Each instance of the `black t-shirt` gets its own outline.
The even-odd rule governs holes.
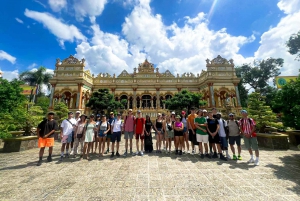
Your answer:
[[[147,132],[150,132],[151,126],[153,126],[153,125],[151,121],[147,121],[146,119],[145,124],[145,128]]]
[[[217,116],[216,114],[215,114],[213,114],[213,118],[215,118],[216,120]]]
[[[213,133],[214,132],[217,130],[217,126],[219,123],[217,119],[207,119],[207,123],[209,131]]]
[[[54,120],[50,121],[47,119],[45,120],[43,120],[38,126],[38,127],[40,130],[39,134],[40,136],[41,137],[42,137],[47,134],[53,130],[58,130],[58,125],[56,121]],[[54,133],[52,134],[47,138],[52,138],[54,137]]]

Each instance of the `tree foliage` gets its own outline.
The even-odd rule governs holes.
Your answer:
[[[125,101],[120,102],[116,101],[115,102],[114,95],[108,92],[110,91],[107,89],[99,89],[98,91],[94,92],[93,93],[92,97],[90,98],[88,104],[87,102],[86,106],[91,108],[94,112],[98,113],[99,110],[102,114],[104,111],[105,110],[107,110],[107,112],[113,111],[119,109],[124,109],[127,103],[126,99]]]
[[[283,86],[283,88],[279,91],[277,93],[275,97],[272,102],[272,107],[277,110],[282,112],[283,114],[282,120],[284,125],[284,126],[289,127],[296,128],[294,129],[300,130],[300,80],[300,76],[294,81],[292,81]]]
[[[257,92],[254,92],[249,95],[248,108],[249,116],[255,120],[257,125],[257,130],[258,128],[259,132],[264,132],[264,128],[272,123],[276,121],[276,114],[272,112],[272,111],[269,105],[268,107],[265,102],[265,97],[261,95],[261,94]]]
[[[191,92],[187,90],[183,90],[178,93],[177,93],[170,99],[164,101],[165,105],[166,103],[166,108],[168,108],[170,110],[181,111],[182,109],[186,109],[189,111],[191,107],[195,107],[197,108],[206,104],[206,101],[201,100],[203,96],[201,93],[197,93]]]
[[[241,102],[241,106],[243,107],[247,107],[248,96],[248,92],[244,85],[245,85],[244,80],[241,77],[241,68],[236,68],[235,71],[236,69],[236,74],[238,78],[241,78],[241,79],[238,85],[238,89],[240,97]]]
[[[268,81],[272,78],[275,85],[275,77],[279,75],[280,75],[280,69],[283,65],[284,61],[280,58],[274,59],[276,58],[268,58],[268,59],[260,61],[255,61],[251,64],[244,64],[241,66],[236,68],[237,76],[240,76],[242,80],[242,84],[247,84],[249,85],[256,91],[262,90],[269,85]]]
[[[34,105],[39,106],[42,108],[44,114],[46,114],[48,110],[49,106],[50,98],[46,96],[42,96],[37,99],[37,103]]]
[[[62,124],[62,121],[68,117],[68,114],[69,110],[66,104],[62,102],[60,102],[54,105],[55,118],[60,126],[61,122]]]
[[[292,34],[290,38],[289,39],[286,44],[288,48],[288,52],[292,55],[296,55],[297,53],[296,59],[299,60],[300,60],[300,31],[296,34]]]

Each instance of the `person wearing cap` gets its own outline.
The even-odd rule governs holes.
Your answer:
[[[111,132],[108,132],[107,135],[106,139],[107,145],[107,149],[105,153],[103,154],[108,154],[109,153],[109,149],[111,140],[111,136],[112,136]],[[110,116],[108,122],[111,126],[111,123],[115,120],[114,113],[115,112],[110,112]]]
[[[259,153],[257,137],[255,132],[256,128],[256,123],[253,119],[248,117],[248,114],[246,110],[241,110],[242,118],[239,122],[241,134],[243,135],[245,145],[248,150],[250,155],[250,161],[249,159],[248,163],[254,163],[255,165],[259,165]],[[256,160],[254,160],[253,155],[253,151],[251,150],[255,150]]]
[[[133,155],[135,154],[132,151],[132,142],[134,131],[134,124],[135,118],[133,114],[132,109],[129,109],[128,112],[128,116],[127,114],[124,120],[123,128],[124,132],[125,146],[125,151],[123,156],[125,156],[126,157],[128,153],[128,139],[130,143],[130,154]]]
[[[205,109],[201,112],[203,112],[203,118],[204,116],[207,120],[208,118],[207,110]]]
[[[195,118],[196,134],[197,141],[199,144],[199,154],[202,159],[206,156],[206,157],[211,158],[211,157],[208,153],[208,145],[207,145],[209,137],[208,138],[207,127],[207,120],[203,115],[203,114],[202,110],[198,110],[197,115],[199,115]],[[205,152],[204,154],[203,149],[202,143],[204,144]]]
[[[83,139],[84,134],[84,130],[86,123],[87,116],[84,114],[83,114],[79,117],[79,121],[77,121],[76,128],[74,134],[74,158],[76,158],[76,155],[79,154],[78,147],[80,143],[80,154],[83,154],[83,150],[84,138]]]
[[[194,119],[198,116],[195,112],[195,108],[193,106],[190,111],[191,111],[191,114],[189,115],[188,116],[187,128],[189,132],[189,141],[191,142],[192,148],[192,154],[196,153],[195,152],[195,145],[199,144],[198,143],[196,139],[196,125],[195,127]]]
[[[175,145],[175,154],[178,155],[182,155],[183,138],[183,132],[184,126],[182,122],[181,121],[181,116],[179,115],[178,114],[175,118],[176,121],[175,122],[173,125],[175,140],[176,144]]]
[[[190,153],[189,148],[189,142],[188,138],[189,138],[187,127],[187,118],[186,113],[187,112],[183,111],[181,113],[181,120],[184,125],[183,134],[183,153],[185,153],[185,146],[186,144],[187,152],[188,153]]]
[[[85,126],[84,133],[84,144],[82,160],[86,158],[87,160],[91,159],[89,157],[90,149],[94,140],[95,136],[95,131],[97,131],[96,122],[94,120],[95,117],[94,114],[91,114],[88,121]]]
[[[229,119],[227,122],[228,127],[229,131],[229,142],[231,150],[233,154],[233,160],[242,160],[241,153],[241,140],[239,124],[237,120],[235,120],[233,112],[229,114]],[[238,156],[236,156],[234,145],[235,143],[237,144],[238,154]]]
[[[73,112],[68,112],[68,118],[62,121],[61,128],[61,132],[60,134],[62,146],[61,147],[61,154],[60,161],[62,161],[64,157],[64,152],[66,149],[66,157],[69,157],[69,146],[73,139],[73,138],[74,129],[76,128],[76,121],[73,117]]]
[[[40,166],[42,164],[42,160],[45,148],[45,147],[49,147],[49,154],[47,158],[47,161],[50,162],[52,161],[52,155],[54,143],[54,133],[57,129],[58,131],[58,124],[54,119],[54,114],[53,112],[49,112],[47,116],[48,116],[46,120],[45,118],[38,126],[37,128],[38,144],[39,149],[40,147],[39,154],[39,160],[37,164],[37,166]]]
[[[217,118],[217,109],[216,108],[212,108],[213,118],[217,119],[215,118]]]
[[[165,138],[165,135],[164,135],[166,131],[165,124],[163,124],[162,137],[163,150],[165,151],[166,149],[166,145],[165,140],[166,142]],[[163,122],[166,122],[166,117],[165,113],[162,113],[162,118]]]
[[[156,153],[162,153],[161,150],[161,146],[162,134],[163,126],[163,122],[162,118],[161,113],[159,113],[157,114],[157,118],[156,120],[154,125],[153,123],[154,131],[155,129],[156,141]]]
[[[76,111],[75,113],[75,117],[74,117],[76,121],[80,121],[81,120],[80,116],[81,118],[81,112],[80,111]]]
[[[78,154],[79,153],[74,153],[74,145],[73,147],[75,139],[74,136],[75,131],[76,127],[74,127],[73,130],[72,137],[71,146],[71,150],[70,155]],[[81,115],[80,111],[76,111],[75,113],[75,117],[74,118],[76,122],[80,121],[80,113]]]
[[[228,143],[227,139],[228,135],[228,126],[226,121],[222,118],[222,115],[219,111],[217,114],[217,119],[219,123],[219,128],[218,132],[220,139],[220,145],[222,150],[226,152],[226,157],[227,159],[231,159],[231,158],[228,152]]]
[[[138,110],[137,113],[137,118],[135,119],[134,134],[134,135],[136,139],[136,144],[137,150],[135,154],[136,155],[144,156],[143,155],[144,141],[145,135],[144,137],[145,129],[145,120],[142,116],[142,114],[140,110]],[[141,142],[141,148],[139,152],[139,149],[139,139]]]
[[[119,112],[117,115],[117,118],[113,120],[113,122],[111,124],[111,128],[110,130],[112,134],[111,138],[112,146],[112,153],[110,157],[113,158],[115,154],[114,150],[115,144],[116,141],[116,156],[118,157],[120,156],[119,151],[119,144],[121,140],[121,134],[123,126],[123,123],[121,119],[121,115]]]

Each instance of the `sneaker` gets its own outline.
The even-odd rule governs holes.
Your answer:
[[[50,156],[48,156],[47,159],[48,162],[52,162],[52,157]]]
[[[205,153],[205,157],[206,157],[210,159],[213,157],[211,155],[207,153],[206,155]]]
[[[220,159],[226,161],[227,161],[227,158],[222,154],[220,154]]]
[[[107,151],[103,154],[108,154],[109,152],[109,150],[105,150]],[[126,153],[127,153],[127,152],[126,151]]]
[[[229,154],[225,156],[227,157],[226,158],[230,160],[231,158]]]
[[[184,154],[183,153],[180,149],[179,154],[180,155]]]
[[[125,151],[123,155],[125,158],[127,155],[127,151]]]
[[[237,160],[237,159],[236,155],[233,155],[233,160]]]
[[[199,150],[199,156],[201,156],[201,152]]]
[[[113,151],[110,157],[111,158],[115,157],[114,156],[114,152]]]
[[[182,153],[185,154],[185,150],[183,150]]]
[[[131,149],[130,151],[130,155],[134,154],[133,153]]]
[[[176,150],[175,155],[178,155],[178,150]]]
[[[193,149],[191,154],[194,155],[195,153],[195,151]]]
[[[255,160],[255,164],[254,162],[255,166],[257,166],[259,165],[259,160]]]
[[[140,155],[139,154],[138,150],[137,152],[133,153],[132,152],[132,156]]]
[[[214,155],[213,153],[212,158],[218,158],[218,156],[216,152],[214,152]]]
[[[37,164],[37,166],[41,166],[42,162],[42,160],[39,160]]]
[[[67,158],[69,158],[69,154],[67,152],[65,156]]]
[[[116,156],[119,157],[121,155],[117,152],[116,151]]]
[[[65,156],[60,156],[60,160],[58,161],[63,161],[63,157]]]
[[[237,159],[239,160],[242,160],[242,158],[239,154]]]
[[[246,162],[248,163],[254,163],[255,162],[253,158],[252,158],[248,161]]]
[[[188,149],[187,154],[190,154],[190,151]]]
[[[144,155],[142,150],[140,153],[140,156],[143,156]]]
[[[201,159],[204,159],[205,155],[204,157],[204,154],[202,154],[200,155]]]
[[[73,148],[70,153],[70,155],[73,155],[74,153]]]

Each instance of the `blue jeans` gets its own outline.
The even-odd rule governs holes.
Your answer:
[[[107,134],[104,134],[105,130],[100,130],[98,134],[99,137],[107,137]]]
[[[226,138],[227,137],[220,137],[220,143],[223,148],[226,147],[228,147],[228,142]]]

